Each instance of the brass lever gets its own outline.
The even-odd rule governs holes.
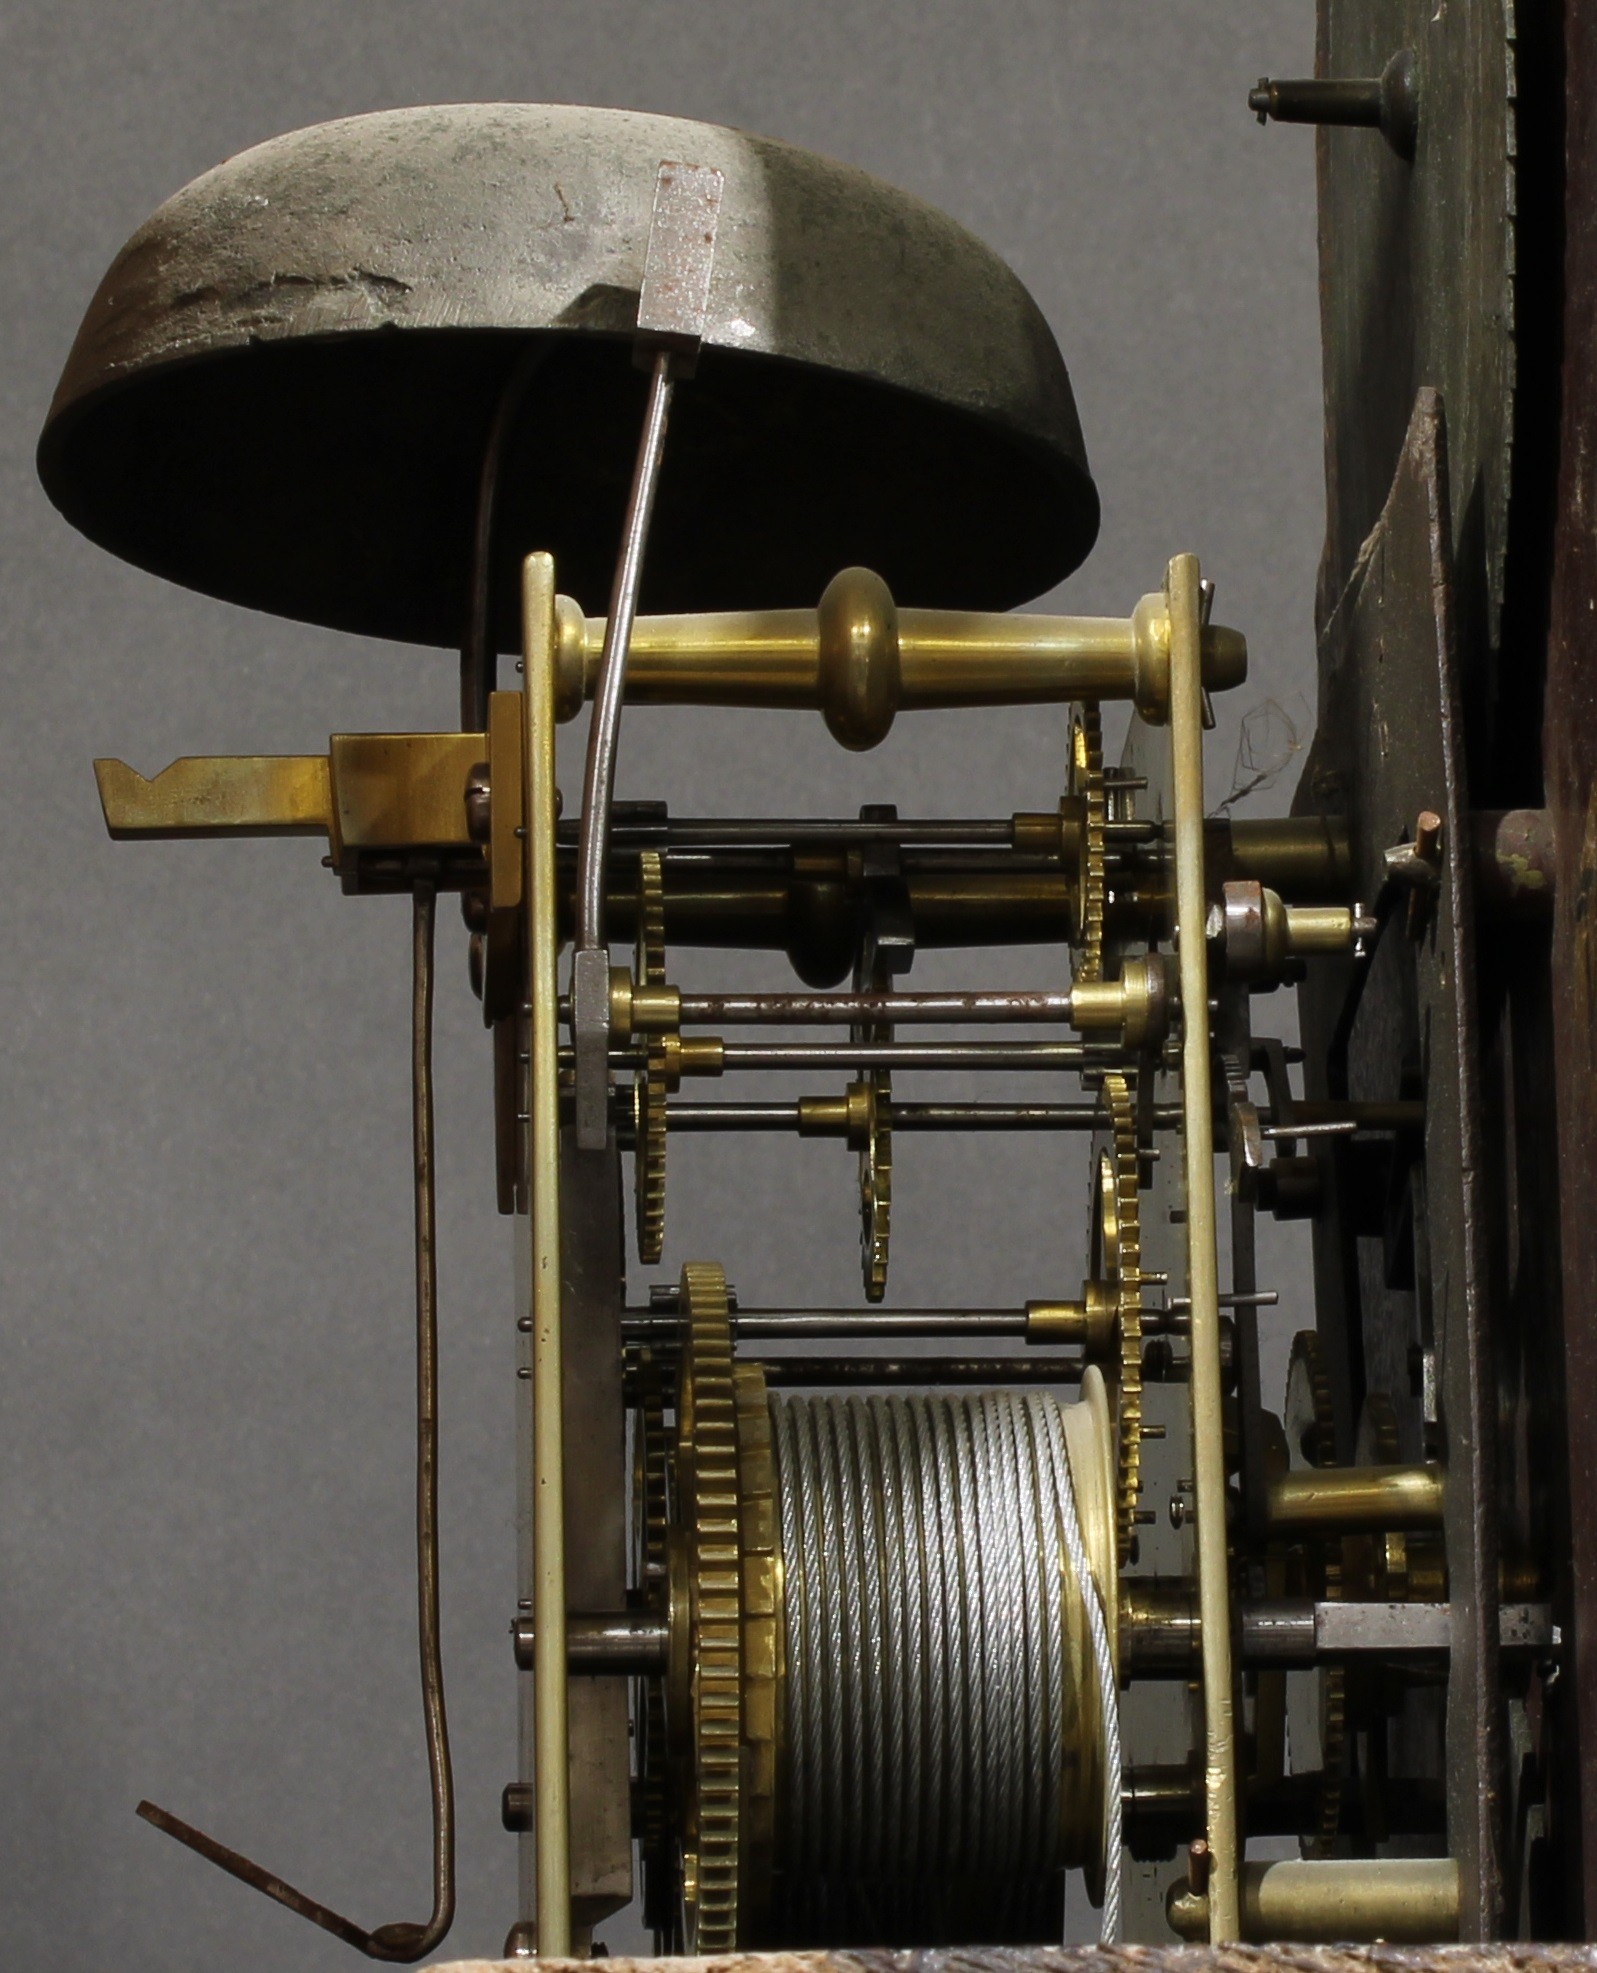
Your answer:
[[[326,755],[183,757],[148,779],[117,759],[96,759],[96,778],[108,831],[117,840],[324,834],[341,873],[361,853],[473,852],[466,796],[473,770],[488,759],[488,737],[480,732],[333,734]]]
[[[98,758],[93,765],[108,832],[116,840],[143,840],[167,837],[204,838],[236,834],[273,835],[310,835],[331,833],[333,807],[329,761],[323,756],[182,757],[149,779],[117,759]]]

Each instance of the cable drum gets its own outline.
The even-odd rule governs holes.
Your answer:
[[[1096,1895],[1104,1880],[1105,1719],[1086,1605],[1069,1551],[1068,1524],[1078,1516],[1089,1567],[1099,1584],[1114,1584],[1112,1442],[1102,1378],[1089,1370],[1080,1404],[1037,1393],[770,1397],[780,1545],[784,1714],[776,1831],[775,1902],[788,1926],[818,1943],[889,1937],[900,1943],[1057,1939],[1064,1869],[1084,1865]]]

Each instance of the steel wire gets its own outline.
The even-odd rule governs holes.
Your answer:
[[[452,1928],[455,1906],[455,1799],[445,1701],[439,1603],[438,1497],[438,1394],[433,1025],[436,888],[432,881],[418,881],[413,892],[412,1066],[413,1192],[415,1219],[417,1443],[415,1499],[418,1595],[418,1634],[424,1727],[428,1753],[432,1818],[433,1904],[427,1921],[396,1921],[369,1931],[244,1855],[147,1800],[139,1802],[135,1813],[226,1872],[376,1961],[409,1964],[428,1956]]]

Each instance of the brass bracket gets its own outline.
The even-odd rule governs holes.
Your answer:
[[[330,864],[350,891],[408,889],[414,863],[424,858],[436,866],[443,886],[471,881],[483,872],[483,848],[472,837],[467,810],[468,783],[488,755],[486,736],[474,732],[333,734],[326,755],[183,757],[148,779],[116,759],[97,759],[95,769],[106,825],[114,840],[302,835],[327,837]]]

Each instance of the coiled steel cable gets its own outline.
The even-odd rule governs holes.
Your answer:
[[[1063,1477],[1058,1489],[1062,1528],[1069,1556],[1082,1592],[1097,1673],[1104,1744],[1106,1882],[1099,1938],[1104,1943],[1118,1942],[1121,1911],[1120,1858],[1122,1841],[1123,1769],[1118,1707],[1118,1684],[1102,1601],[1089,1565],[1069,1471],[1062,1425],[1056,1410],[1045,1416],[1051,1457],[1055,1471]]]
[[[933,1884],[948,1874],[991,1883],[994,1898],[1063,1870],[1067,1615],[1061,1584],[1072,1576],[1082,1589],[1103,1714],[1109,1851],[1103,1936],[1118,1932],[1119,1793],[1118,1695],[1104,1612],[1087,1562],[1057,1400],[1039,1393],[770,1397],[784,1567],[789,1785],[784,1803],[781,1867],[790,1880],[870,1880]]]

